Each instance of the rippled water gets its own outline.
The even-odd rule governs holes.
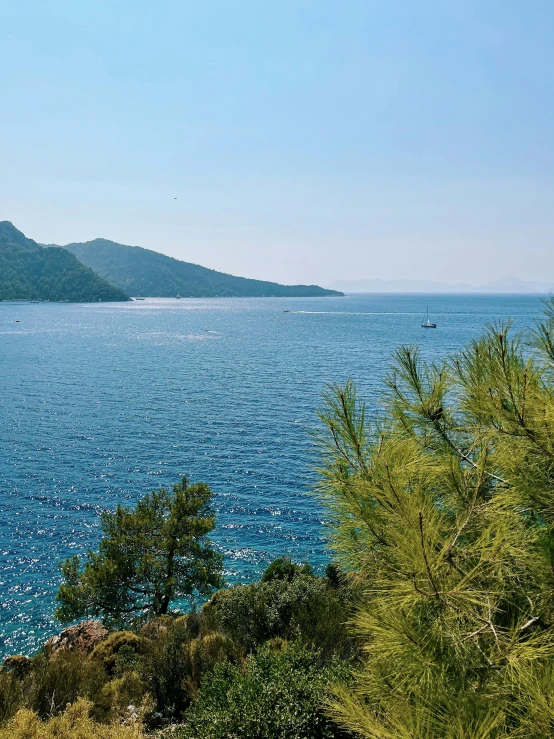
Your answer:
[[[481,296],[370,296],[316,299],[237,299],[183,300],[151,299],[130,304],[0,304],[0,593],[0,653],[29,652],[46,636],[60,629],[52,617],[61,559],[95,546],[99,539],[98,514],[104,508],[133,501],[154,487],[171,485],[185,472],[193,481],[204,480],[215,490],[218,512],[217,541],[225,555],[228,580],[249,580],[282,552],[320,567],[327,559],[321,509],[308,493],[314,461],[307,429],[313,426],[324,384],[352,376],[374,409],[392,350],[400,343],[420,343],[427,358],[442,357],[479,334],[485,322],[512,315],[518,328],[529,324],[541,311],[538,297]],[[425,331],[419,327],[428,300],[437,331]]]

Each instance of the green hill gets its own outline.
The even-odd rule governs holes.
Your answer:
[[[0,300],[44,300],[57,301],[66,300],[72,302],[125,301],[129,299],[121,289],[112,286],[88,267],[83,265],[73,254],[60,247],[43,247],[27,237],[7,221],[1,221],[0,226]]]
[[[269,296],[288,297],[341,296],[341,292],[326,289],[313,285],[301,285],[287,286],[276,283],[232,276],[194,264],[178,260],[159,253],[136,246],[128,246],[102,239],[96,239],[90,242],[69,244],[64,247],[105,279],[131,295],[158,297],[241,297],[265,297]]]

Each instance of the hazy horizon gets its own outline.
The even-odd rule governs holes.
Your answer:
[[[0,181],[0,215],[37,242],[63,244],[101,238],[150,249],[227,273],[290,284],[331,284],[339,279],[426,280],[477,285],[513,275],[528,281],[554,281],[553,55],[550,39],[554,6],[541,0],[525,6],[515,2],[447,4],[431,0],[417,4],[355,0],[347,5],[336,2],[229,3],[216,0],[208,6],[164,1],[154,6],[141,0],[104,4],[30,1],[23,6],[5,4],[2,10],[4,64],[1,69],[0,136],[4,176]]]

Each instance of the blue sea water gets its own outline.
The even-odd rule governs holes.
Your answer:
[[[540,298],[528,296],[474,296],[364,295],[316,299],[155,299],[123,304],[0,304],[0,654],[29,653],[60,627],[53,619],[55,591],[60,582],[58,564],[67,556],[94,548],[99,539],[99,512],[120,503],[131,504],[152,488],[171,485],[183,474],[208,483],[215,492],[219,519],[215,537],[226,558],[226,577],[230,582],[251,580],[275,557],[285,553],[321,568],[328,560],[322,508],[309,492],[315,461],[308,430],[314,427],[325,384],[354,377],[371,410],[379,409],[382,382],[396,345],[418,343],[427,359],[441,359],[479,335],[486,323],[512,317],[516,328],[528,327],[540,313]],[[437,330],[423,330],[420,325],[428,301]]]

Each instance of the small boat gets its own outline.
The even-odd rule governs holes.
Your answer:
[[[177,294],[176,297],[176,299],[181,299],[181,298],[180,294]]]
[[[290,311],[289,309],[285,309],[284,312],[285,313],[289,313]]]
[[[429,318],[429,313],[428,308],[427,306],[426,318],[425,322],[424,322],[420,325],[424,328],[435,328],[437,327],[436,323],[432,323]]]

